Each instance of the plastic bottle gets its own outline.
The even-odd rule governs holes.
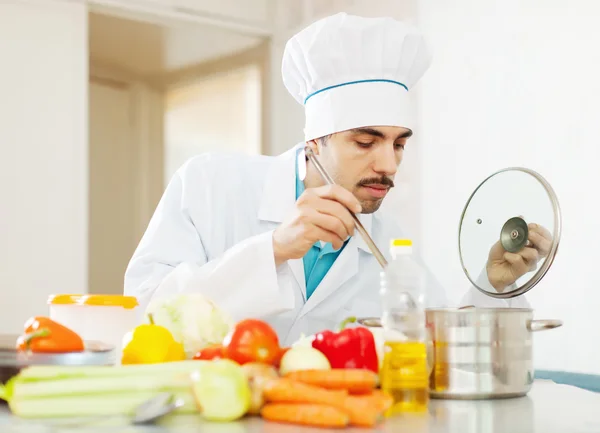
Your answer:
[[[390,249],[392,259],[381,275],[382,324],[384,331],[384,359],[380,374],[381,389],[393,397],[394,403],[387,415],[410,412],[422,412],[427,410],[429,399],[429,373],[427,361],[427,339],[425,316],[425,275],[422,268],[414,260],[412,254],[412,241],[407,239],[392,239]]]

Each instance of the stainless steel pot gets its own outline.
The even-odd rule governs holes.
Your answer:
[[[473,308],[471,309],[430,309],[426,311],[426,319],[432,343],[433,357],[433,367],[430,377],[430,394],[432,398],[461,399],[482,399],[515,397],[525,395],[530,389],[534,379],[532,333],[562,326],[562,322],[558,320],[533,320],[533,309],[501,308]]]
[[[471,400],[509,398],[523,396],[529,392],[534,379],[532,333],[562,326],[562,322],[558,320],[533,320],[533,309],[491,308],[445,309],[426,309],[426,319],[429,337],[428,346],[428,358],[430,365],[430,394],[431,398]],[[357,321],[365,327],[381,327],[379,318],[364,318]]]

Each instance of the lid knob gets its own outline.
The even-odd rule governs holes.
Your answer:
[[[502,228],[500,236],[500,240],[503,247],[507,252],[515,253],[521,250],[527,244],[529,232],[527,224],[521,217],[513,217],[506,221],[506,222]]]

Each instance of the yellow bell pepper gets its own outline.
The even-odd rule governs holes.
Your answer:
[[[169,330],[164,327],[155,324],[151,315],[149,314],[150,324],[144,324],[137,327],[124,337],[121,364],[125,365],[130,364],[148,364],[168,362],[185,360],[186,356],[182,343],[175,341]]]

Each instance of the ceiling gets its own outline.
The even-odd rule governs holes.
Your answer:
[[[137,21],[95,13],[89,13],[89,46],[91,58],[104,64],[115,66],[139,75],[158,75],[221,57],[228,56],[255,46],[261,42],[261,38],[239,34],[232,31],[213,26],[200,24],[186,24],[165,26],[147,22]]]

